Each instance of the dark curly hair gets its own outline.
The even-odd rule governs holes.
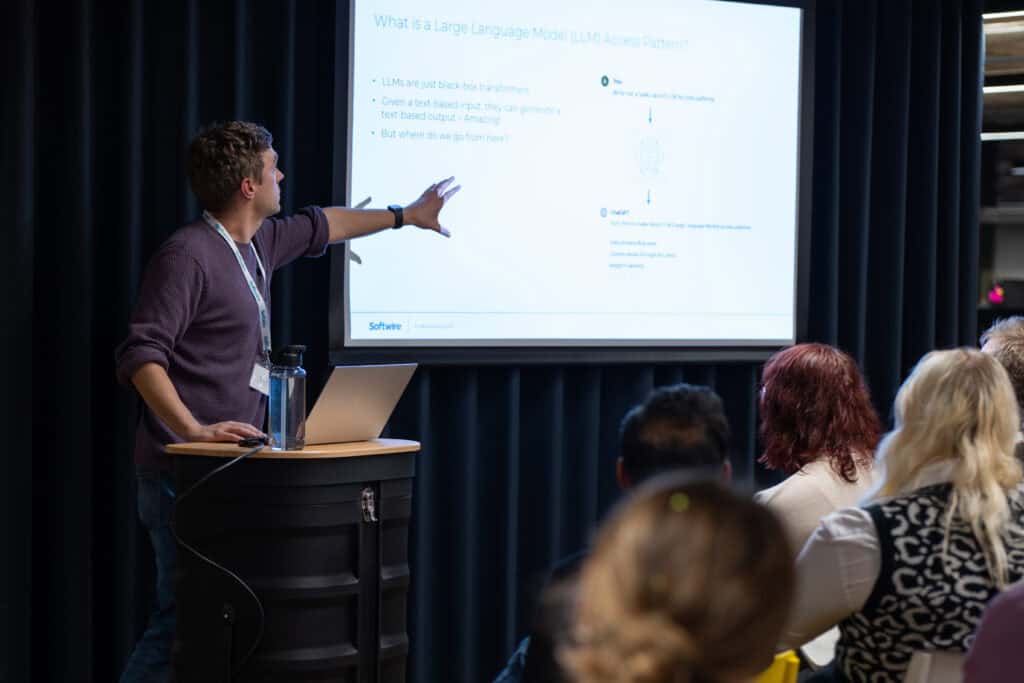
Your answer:
[[[856,362],[845,352],[825,344],[807,343],[787,348],[773,355],[764,366],[762,379],[760,435],[765,449],[759,461],[770,468],[792,474],[811,462],[827,456],[833,470],[845,481],[852,483],[857,480],[857,465],[871,466],[882,431],[881,423],[872,405],[868,389]]]
[[[189,152],[188,175],[192,189],[203,209],[216,212],[226,207],[245,177],[260,179],[263,170],[262,153],[271,147],[273,139],[268,130],[257,124],[241,121],[213,124],[200,131],[191,142]]]
[[[730,433],[720,397],[708,387],[681,383],[655,389],[643,403],[631,409],[623,419],[620,429],[620,445],[624,471],[632,483],[636,484],[662,471],[680,468],[709,468],[721,467],[727,459],[730,437]]]

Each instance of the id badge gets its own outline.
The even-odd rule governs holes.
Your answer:
[[[249,386],[262,394],[269,397],[270,391],[270,376],[269,369],[265,366],[257,362],[254,365],[250,379]]]

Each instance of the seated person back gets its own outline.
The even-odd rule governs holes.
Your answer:
[[[720,397],[708,387],[682,383],[656,389],[640,404],[632,408],[623,419],[619,433],[619,457],[616,462],[616,479],[621,489],[626,490],[662,472],[679,470],[704,472],[727,481],[731,478],[731,465],[728,459],[730,433]],[[562,601],[541,601],[531,628],[531,635],[520,645],[506,669],[496,678],[495,683],[532,682],[563,680],[554,656],[554,640],[563,630],[566,619]],[[573,582],[587,552],[581,552],[558,563],[552,572],[549,583],[561,584]]]
[[[809,342],[778,351],[766,364],[762,374],[762,390],[759,403],[761,418],[760,433],[765,449],[759,461],[790,476],[779,484],[758,493],[756,498],[774,510],[785,523],[794,553],[798,553],[823,517],[837,509],[854,505],[875,485],[874,454],[882,429],[861,372],[852,357],[836,348]]]
[[[1019,408],[1024,406],[1024,316],[1012,316],[994,322],[980,337],[982,352],[992,355],[1003,365],[1009,376]],[[1024,437],[1019,432],[1016,450],[1017,458],[1024,461]],[[1024,421],[1024,411],[1022,411],[1022,421]]]
[[[967,649],[986,603],[1003,587],[1024,577],[1024,537],[1011,531],[1024,521],[1021,466],[1012,453],[1020,419],[1007,373],[995,359],[976,350],[962,349],[926,354],[902,386],[895,401],[895,427],[878,449],[883,482],[864,508],[846,508],[825,517],[797,559],[798,585],[794,613],[779,649],[798,646],[837,623],[841,633],[833,669],[820,680],[901,682],[915,650],[961,653]]]
[[[572,636],[560,650],[560,658],[577,683],[673,683],[684,681],[751,683],[772,661],[774,645],[786,620],[795,581],[792,557],[782,525],[771,511],[714,480],[692,481],[684,474],[666,474],[642,485],[609,517],[581,571]]]
[[[1024,672],[1024,651],[1021,647],[1021,634],[1024,629],[1024,583],[1006,589],[989,603],[982,617],[964,665],[964,683],[1002,683],[1008,679],[1009,672]]]

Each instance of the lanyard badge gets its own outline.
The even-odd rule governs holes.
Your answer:
[[[203,211],[203,220],[224,240],[234,255],[256,304],[258,309],[261,337],[261,343],[264,367],[269,367],[269,358],[272,346],[269,319],[269,313],[264,299],[241,255],[235,242],[220,222],[215,219],[209,212]],[[256,259],[258,269],[263,281],[267,282],[266,273],[258,253],[251,241],[250,246]],[[249,384],[263,393],[263,382],[259,382],[259,387],[253,386],[252,380]]]

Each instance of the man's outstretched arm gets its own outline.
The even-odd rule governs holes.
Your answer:
[[[333,243],[369,235],[394,226],[395,217],[391,211],[386,209],[367,209],[339,207],[328,207],[323,209],[329,225],[329,242]],[[459,190],[461,186],[450,187],[455,179],[450,177],[427,188],[417,200],[403,208],[404,224],[435,231],[444,236],[450,236],[450,232],[439,223],[439,214],[445,203]]]

